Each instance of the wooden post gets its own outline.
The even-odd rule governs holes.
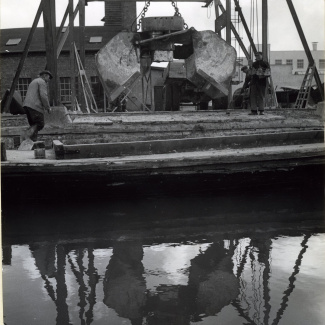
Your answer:
[[[55,1],[51,0],[43,0],[43,10],[44,32],[45,41],[47,64],[47,69],[51,71],[53,78],[49,84],[49,91],[50,89],[49,95],[50,105],[56,106],[58,102],[58,88],[57,65],[57,55],[56,28],[55,3]]]
[[[269,60],[268,53],[268,0],[262,0],[262,47],[263,59],[267,61]]]
[[[218,33],[217,31],[216,24],[216,22],[219,16],[219,8],[220,0],[216,0],[214,1],[215,9],[215,13],[216,17],[215,24],[215,30],[219,36],[221,37],[221,29]]]
[[[11,86],[9,94],[5,103],[4,112],[9,112],[10,105],[18,82],[19,78],[21,72],[26,58],[28,54],[29,48],[31,44],[33,37],[35,31],[39,21],[41,15],[43,10],[43,4],[44,0],[42,0],[40,4],[37,12],[31,29],[25,45],[24,51],[21,58],[17,69]]]
[[[79,53],[82,65],[85,69],[85,36],[84,38],[85,32],[85,0],[79,0],[79,48],[80,52]]]
[[[68,4],[65,15],[64,16],[60,26],[59,31],[57,35],[57,58],[58,58],[60,54],[64,44],[67,38],[68,38],[69,32],[70,27],[68,26],[65,32],[63,34],[62,31],[66,18],[68,18],[65,16],[69,14],[69,4]],[[79,11],[79,5],[77,5],[74,11],[74,20]]]
[[[85,68],[85,36],[84,38],[85,32],[85,0],[79,0],[78,7],[79,5],[79,54],[81,62],[84,70]],[[80,101],[80,103],[82,111],[84,111],[86,107],[85,100],[84,96],[81,96]]]
[[[238,0],[234,0],[236,8],[236,11],[238,11],[238,13],[242,22],[244,28],[247,36],[249,40],[251,47],[254,53],[254,55],[256,54],[257,50],[252,37],[249,29],[244,16],[243,14]]]
[[[231,18],[231,0],[227,0],[226,3],[227,25],[226,23],[226,41],[230,46],[231,44],[231,23],[232,25]],[[229,106],[232,100],[232,87],[231,82],[229,86],[228,97],[228,103],[227,107],[229,108]]]
[[[75,58],[74,37],[74,19],[73,4],[73,0],[69,0],[69,30],[70,50],[70,74],[71,94],[71,109],[75,111],[75,100],[76,96],[75,81]]]
[[[235,37],[244,53],[247,59],[250,59],[250,55],[246,48],[235,27],[231,22],[231,29]],[[224,13],[226,12],[226,11],[222,4],[220,3],[219,2],[219,6],[223,14]]]
[[[59,43],[59,39],[61,38],[61,34],[64,27],[64,25],[68,16],[69,12],[69,5],[68,5],[65,12],[60,25],[57,35],[57,43]]]

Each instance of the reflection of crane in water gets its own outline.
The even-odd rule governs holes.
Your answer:
[[[70,325],[69,308],[67,301],[68,295],[68,290],[66,280],[66,273],[67,261],[69,264],[72,272],[79,286],[78,292],[79,300],[78,306],[80,307],[79,316],[81,324],[92,324],[94,314],[93,310],[96,302],[96,294],[95,290],[99,279],[98,273],[94,263],[94,248],[90,244],[86,249],[69,245],[59,244],[60,245],[38,246],[31,245],[30,248],[33,254],[37,266],[44,282],[44,286],[49,296],[56,305],[57,313],[56,323],[59,325]],[[83,263],[85,256],[88,260],[88,267],[86,268]],[[55,278],[56,286],[56,291],[55,289],[51,279]],[[86,312],[87,303],[90,306]],[[88,277],[88,282],[85,281],[85,277]],[[75,251],[75,256],[72,255]]]
[[[240,290],[238,297],[230,302],[247,324],[255,325],[266,324],[277,325],[281,319],[288,304],[289,298],[294,288],[294,284],[305,252],[307,248],[307,242],[311,234],[304,236],[301,244],[302,248],[295,262],[292,274],[290,275],[288,287],[284,290],[281,303],[274,320],[270,323],[270,314],[271,310],[269,281],[271,273],[271,266],[270,253],[272,249],[271,237],[267,239],[232,239],[228,252],[234,262],[233,273],[239,282]],[[67,271],[68,265],[78,284],[79,310],[80,323],[89,325],[93,322],[94,314],[94,307],[96,303],[96,287],[99,281],[98,271],[95,266],[94,251],[95,247],[89,243],[83,248],[69,244],[43,246],[31,245],[30,247],[44,283],[44,287],[56,306],[57,312],[57,324],[64,325],[71,324],[69,313],[68,296],[68,289],[66,281]],[[119,259],[117,264],[110,264],[107,269],[115,272],[116,276],[123,271],[123,264],[137,266],[138,273],[129,268],[128,279],[140,280],[141,287],[136,283],[129,283],[127,287],[135,286],[140,288],[144,296],[137,294],[141,299],[139,314],[136,320],[133,316],[132,324],[142,323],[140,314],[150,322],[150,314],[153,306],[163,316],[163,311],[158,308],[166,308],[169,304],[166,300],[170,299],[179,306],[183,306],[183,317],[185,325],[193,315],[193,311],[196,307],[198,314],[202,314],[202,304],[194,306],[193,302],[200,298],[206,299],[206,295],[202,296],[201,287],[209,284],[207,279],[217,275],[212,268],[208,271],[201,268],[201,263],[210,264],[218,250],[222,255],[220,243],[214,242],[208,251],[202,252],[192,260],[189,272],[189,284],[196,287],[196,296],[191,297],[187,288],[178,286],[159,286],[165,303],[156,305],[157,298],[144,293],[145,283],[142,275],[144,271],[142,264],[141,246],[124,243],[125,247],[119,246],[115,253],[131,250],[133,258],[129,262]],[[105,299],[111,305],[114,297],[107,295]],[[250,281],[244,279],[251,270]],[[224,256],[218,263],[226,264]],[[84,260],[88,260],[88,266],[84,265]],[[205,281],[199,280],[203,275],[205,276]],[[136,315],[135,308],[130,315]],[[120,304],[119,308],[128,307]],[[114,258],[124,255],[118,254]],[[137,308],[135,303],[132,307]]]
[[[262,241],[250,240],[246,245],[243,252],[242,251],[241,243],[237,244],[237,249],[234,254],[234,258],[237,264],[236,276],[240,279],[241,287],[240,297],[233,301],[232,304],[236,309],[241,317],[243,317],[249,324],[254,325],[261,324],[268,325],[269,323],[271,307],[270,302],[270,292],[269,281],[271,272],[270,263],[271,239],[267,240],[264,237]],[[299,272],[299,268],[301,264],[303,256],[307,249],[307,242],[311,235],[312,234],[304,235],[301,244],[302,248],[295,262],[293,272],[289,278],[289,283],[287,288],[283,293],[282,301],[274,319],[271,324],[273,325],[277,325],[281,319],[288,304],[289,298],[295,287],[294,283]],[[251,297],[246,297],[247,285],[243,278],[243,272],[247,263],[248,257],[251,262],[252,278],[251,276],[253,293]],[[264,316],[262,321],[261,306],[257,304],[262,302],[264,299]],[[260,266],[259,271],[256,273],[256,263]],[[261,293],[261,287],[263,291],[263,299],[260,299]],[[256,248],[258,248],[258,252],[255,252]],[[262,264],[264,268],[263,273],[262,270]],[[255,259],[257,255],[258,260]],[[245,307],[242,306],[244,302]],[[258,272],[258,278],[256,276]],[[253,318],[251,315],[253,312]],[[260,277],[262,273],[262,278]]]

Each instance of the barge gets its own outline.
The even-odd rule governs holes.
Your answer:
[[[156,191],[167,193],[211,187],[215,189],[246,189],[252,186],[279,186],[290,183],[318,186],[323,186],[324,163],[325,159],[323,118],[316,109],[294,110],[287,109],[267,110],[264,116],[250,116],[246,110],[153,113],[75,114],[70,114],[58,107],[56,116],[51,116],[52,121],[39,134],[40,142],[44,144],[45,158],[36,157],[35,150],[18,150],[15,146],[20,131],[24,126],[24,116],[16,118],[15,126],[3,119],[2,138],[7,142],[6,161],[1,161],[2,183],[2,192],[5,199],[30,197],[45,198],[53,195],[64,198],[74,195],[78,197],[104,197],[108,195],[123,195],[130,192],[134,195],[145,192],[152,193]]]

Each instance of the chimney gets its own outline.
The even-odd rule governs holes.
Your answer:
[[[131,26],[133,22],[132,30],[136,32],[136,26],[137,22],[135,21],[136,17],[136,2],[114,2],[105,1],[105,15],[104,22],[105,20],[104,26],[110,26],[112,30],[131,30]]]
[[[317,51],[317,46],[318,42],[312,42],[313,51]]]

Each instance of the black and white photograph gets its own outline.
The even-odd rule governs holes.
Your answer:
[[[0,252],[2,260],[0,279],[0,325],[325,325],[325,144],[324,140],[325,0],[0,0],[1,193]]]

